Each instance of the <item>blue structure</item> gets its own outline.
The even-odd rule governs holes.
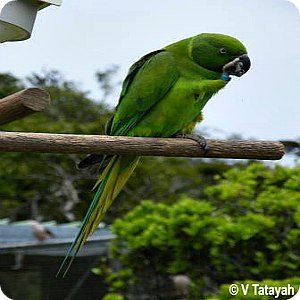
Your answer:
[[[114,237],[108,227],[99,228],[87,242],[76,258],[66,278],[62,279],[57,279],[55,275],[58,268],[77,232],[79,228],[79,223],[56,224],[55,222],[46,222],[41,224],[53,233],[54,237],[44,241],[39,241],[33,234],[31,221],[25,221],[10,223],[5,219],[0,220],[0,286],[7,296],[15,300],[36,300],[85,299],[100,299],[106,291],[105,285],[100,277],[95,275],[91,271],[92,268],[98,265],[101,258],[107,258],[108,244]]]

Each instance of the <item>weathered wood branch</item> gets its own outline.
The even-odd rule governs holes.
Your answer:
[[[37,88],[29,88],[8,96],[4,98],[0,99],[0,125],[2,125],[10,122],[24,117],[36,112],[39,112],[45,109],[50,103],[50,97],[48,93],[44,90]]]
[[[133,137],[115,136],[93,135],[57,134],[14,132],[0,132],[0,151],[5,152],[33,152],[52,153],[111,154],[130,155],[151,156],[196,157],[219,158],[244,159],[279,160],[284,154],[284,147],[282,143],[269,141],[231,140],[207,140],[209,148],[207,153],[200,147],[198,143],[190,139],[174,138],[151,138]]]

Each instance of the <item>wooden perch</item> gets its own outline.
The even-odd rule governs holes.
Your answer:
[[[279,160],[284,154],[284,147],[282,143],[269,141],[231,140],[207,140],[209,148],[207,153],[200,147],[198,143],[190,139],[174,138],[149,138],[135,137],[115,136],[93,135],[57,134],[35,133],[0,132],[0,151],[5,152],[33,152],[52,153],[111,154],[130,155],[151,156],[196,157],[219,158],[244,159]]]
[[[36,112],[39,112],[45,109],[50,103],[50,97],[48,93],[44,90],[37,88],[29,88],[16,93],[11,95],[4,98],[0,99],[0,125],[2,125],[10,122],[24,117]]]

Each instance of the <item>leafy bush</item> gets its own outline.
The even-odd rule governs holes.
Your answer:
[[[300,265],[299,253],[300,245],[300,167],[288,168],[278,166],[272,169],[261,164],[255,163],[244,169],[234,168],[225,173],[223,177],[218,179],[218,184],[205,189],[207,200],[196,200],[185,197],[172,205],[163,204],[150,201],[144,201],[122,219],[118,219],[112,227],[117,238],[112,247],[112,253],[114,257],[120,260],[124,268],[131,270],[134,275],[130,280],[136,285],[143,285],[145,293],[151,293],[149,281],[161,276],[167,278],[176,274],[186,274],[192,279],[193,283],[190,295],[191,299],[200,299],[210,294],[214,294],[222,284],[249,279],[261,281],[266,278],[280,280],[299,275]]]

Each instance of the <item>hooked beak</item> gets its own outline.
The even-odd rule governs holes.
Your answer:
[[[243,54],[245,55],[242,55],[230,62],[223,66],[223,72],[229,75],[232,75],[240,77],[246,73],[250,68],[251,64],[251,62],[247,54]]]

